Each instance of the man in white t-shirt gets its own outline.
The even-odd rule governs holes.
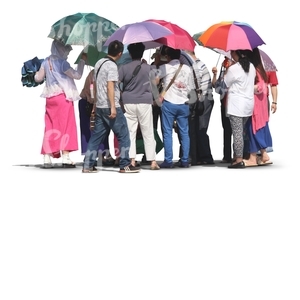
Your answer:
[[[179,59],[182,52],[178,49],[167,48],[166,51],[168,63],[161,65],[158,70],[157,84],[161,78],[163,81],[163,85],[166,89],[178,70],[180,70],[174,81],[166,92],[162,101],[161,111],[162,115],[162,126],[164,149],[164,160],[160,167],[163,168],[173,168],[173,141],[172,143],[173,125],[174,121],[176,121],[181,141],[182,153],[181,162],[179,166],[185,168],[189,167],[189,156],[190,144],[188,120],[189,116],[189,106],[187,103],[189,100],[188,96],[194,85],[193,82],[192,72],[190,67],[186,65],[181,65]]]

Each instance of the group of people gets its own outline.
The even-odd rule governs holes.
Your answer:
[[[268,125],[269,110],[268,105],[268,88],[269,78],[256,54],[256,48],[252,51],[239,50],[231,52],[231,66],[223,67],[217,80],[217,68],[212,68],[213,79],[204,63],[196,57],[194,52],[175,49],[164,46],[159,49],[152,64],[148,64],[143,58],[145,47],[143,43],[130,44],[127,48],[132,60],[118,67],[117,62],[123,54],[124,46],[119,40],[109,43],[107,56],[99,60],[92,71],[88,75],[81,93],[79,94],[74,81],[82,77],[84,66],[88,57],[83,53],[76,70],[66,60],[72,48],[54,39],[51,49],[51,55],[43,61],[40,69],[35,75],[36,83],[46,79],[42,96],[46,98],[45,129],[41,153],[44,157],[44,168],[53,167],[51,158],[63,157],[63,167],[68,168],[76,167],[69,157],[70,152],[78,150],[77,130],[73,102],[79,100],[81,143],[81,150],[84,155],[82,173],[97,173],[97,161],[100,156],[107,163],[111,162],[118,165],[120,173],[136,173],[140,171],[140,167],[136,160],[138,138],[142,138],[144,155],[143,161],[149,163],[151,171],[163,168],[173,168],[173,132],[177,133],[180,145],[178,167],[187,168],[192,165],[214,164],[207,132],[214,103],[213,88],[221,97],[221,112],[224,131],[224,156],[222,161],[229,163],[231,168],[239,168],[261,164],[266,164],[270,162],[267,150],[272,148],[272,140]],[[164,161],[159,165],[156,160],[156,153],[164,148]],[[109,137],[111,130],[114,134],[114,154],[109,148]],[[95,124],[91,132],[89,113],[95,113]],[[158,115],[161,123],[162,143],[157,132]],[[195,105],[199,100],[202,105],[202,111],[195,110]],[[231,156],[231,144],[228,140],[233,133],[233,156]],[[192,100],[192,93],[195,89],[198,99]],[[272,111],[276,111],[276,102],[273,98]],[[244,153],[249,153],[249,158],[245,160]],[[230,125],[224,125],[229,119]],[[160,141],[163,146],[157,147]],[[274,79],[273,86],[277,85]]]

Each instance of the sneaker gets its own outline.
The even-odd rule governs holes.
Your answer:
[[[180,161],[180,163],[178,165],[179,167],[184,168],[189,168],[189,162],[184,162]]]
[[[192,161],[189,157],[189,161],[187,162],[182,162],[182,160],[180,159],[173,165],[176,167],[187,168],[190,166],[188,165],[193,165]]]
[[[94,165],[92,168],[88,169],[82,169],[82,173],[97,173],[98,171],[98,170]]]
[[[130,163],[130,165],[123,167],[125,168],[120,168],[119,172],[122,173],[135,173],[140,172],[140,168],[138,167],[132,166]]]
[[[169,163],[165,161],[162,161],[164,162],[160,164],[159,167],[162,168],[173,168],[174,167],[173,162]]]
[[[77,165],[73,162],[71,160],[68,154],[63,154],[62,157],[62,167],[65,168],[75,168],[76,166]]]
[[[50,155],[49,154],[45,154],[44,157],[44,162],[43,167],[47,169],[48,168],[53,168],[53,166]]]
[[[180,167],[181,165],[181,159],[180,159],[175,163],[174,164],[175,167]]]

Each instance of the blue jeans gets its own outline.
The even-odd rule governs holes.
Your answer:
[[[93,167],[95,163],[99,153],[98,152],[99,146],[105,139],[107,135],[112,130],[116,136],[119,144],[120,156],[120,160],[119,165],[121,169],[130,164],[129,153],[130,143],[129,130],[128,132],[127,122],[122,110],[119,106],[116,110],[117,112],[116,118],[112,119],[109,118],[110,112],[110,108],[96,108],[96,115],[95,126],[87,146],[87,151],[84,160],[84,169],[88,169]]]
[[[162,120],[162,126],[164,149],[164,160],[168,163],[172,163],[173,159],[173,124],[175,120],[176,120],[180,138],[181,140],[182,153],[181,162],[188,162],[190,146],[189,129],[188,119],[189,115],[189,105],[183,104],[175,104],[171,103],[166,100],[164,100],[161,107],[162,117],[161,122]]]

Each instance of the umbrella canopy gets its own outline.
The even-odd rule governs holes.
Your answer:
[[[62,41],[64,44],[75,45],[82,45],[85,47],[89,45],[97,46],[100,51],[102,46],[110,35],[111,36],[119,27],[116,24],[104,18],[93,13],[79,13],[70,15],[63,18],[54,23],[51,27],[51,30],[48,37]]]
[[[160,38],[155,41],[163,45],[165,45],[175,49],[194,51],[196,44],[192,36],[184,29],[177,25],[167,21],[163,20],[149,19],[148,21],[157,23],[167,28],[172,31],[172,34],[165,37]]]
[[[102,50],[99,51],[96,46],[87,46],[87,47],[83,49],[77,58],[75,62],[77,65],[80,60],[83,52],[87,54],[87,60],[86,65],[92,66],[94,67],[98,60],[99,60],[107,55],[107,47],[103,46]]]
[[[199,41],[206,47],[215,48],[221,49],[226,51],[233,50],[246,49],[251,50],[265,43],[252,27],[249,24],[235,21],[229,22],[221,22],[213,25],[203,32],[203,34],[199,37]]]
[[[272,59],[270,58],[268,54],[263,51],[264,50],[259,49],[259,50],[263,64],[264,64],[264,67],[266,71],[278,71],[276,66]]]
[[[274,62],[273,61],[263,50],[259,49],[259,50],[261,57],[262,62],[266,71],[277,71],[277,69]],[[226,51],[221,49],[216,48],[206,47],[212,50],[229,58],[231,58],[231,56],[230,51]],[[205,32],[203,31],[200,32],[193,35],[193,39],[201,46],[203,46],[203,44],[199,39],[202,35]]]
[[[106,46],[103,46],[102,51],[98,51],[97,47],[93,46],[89,46],[82,50],[82,51],[77,58],[74,64],[78,64],[79,60],[81,59],[82,53],[86,53],[87,55],[87,61],[86,65],[88,65],[94,67],[98,60],[105,57],[107,54],[107,50],[108,50]],[[127,44],[126,46],[125,44],[123,53],[119,60],[115,61],[118,65],[125,64],[132,61],[131,57],[127,49]]]
[[[111,41],[118,40],[125,44],[130,44],[140,42],[148,42],[153,41],[158,39],[172,34],[172,31],[161,25],[153,22],[143,21],[145,22],[138,22],[124,25],[113,33],[107,40],[103,46],[108,46]],[[161,45],[158,43],[153,43],[150,47],[155,47]]]

